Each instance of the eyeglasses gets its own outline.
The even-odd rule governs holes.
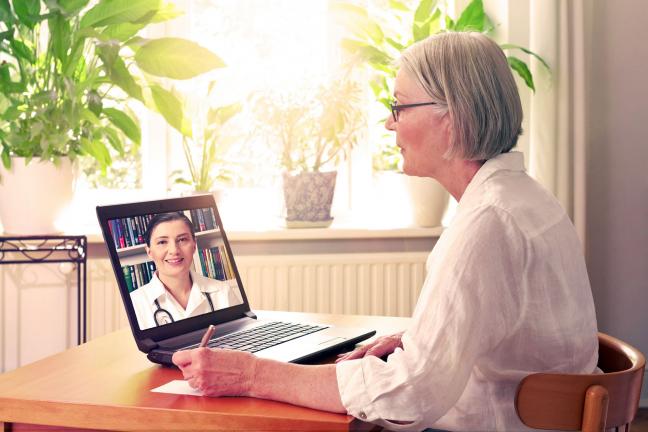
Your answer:
[[[399,112],[404,109],[409,108],[421,106],[431,105],[435,105],[438,103],[432,102],[426,102],[410,104],[398,104],[395,102],[391,102],[390,105],[393,118],[395,122],[398,122]]]

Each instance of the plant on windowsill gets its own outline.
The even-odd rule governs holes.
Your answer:
[[[226,134],[226,128],[231,120],[240,113],[242,107],[240,103],[236,103],[220,106],[211,106],[210,102],[216,82],[212,81],[208,85],[206,97],[195,103],[195,114],[192,118],[193,130],[192,136],[182,136],[182,147],[187,165],[188,177],[185,170],[177,170],[172,173],[173,184],[183,185],[189,188],[191,192],[200,193],[213,193],[218,202],[222,191],[220,187],[230,182],[237,173],[235,163],[226,159],[227,148],[237,139],[230,134]],[[190,107],[190,103],[186,101],[185,106]]]
[[[43,190],[49,197],[64,196],[71,199],[73,178],[72,162],[81,157],[92,158],[103,173],[112,162],[113,155],[123,156],[127,148],[139,147],[141,138],[140,126],[127,104],[137,101],[160,113],[170,125],[188,135],[180,102],[173,92],[164,87],[160,78],[187,79],[225,65],[216,55],[192,42],[181,38],[165,38],[149,39],[142,36],[149,25],[166,21],[181,14],[170,4],[155,0],[1,0],[0,6],[0,155],[2,162],[0,169],[0,215],[6,232],[49,233],[56,230],[52,223],[57,213],[65,204],[42,201],[35,195]],[[37,209],[32,206],[40,202],[48,203],[45,208]],[[45,213],[45,219],[36,223],[32,218]],[[55,192],[50,188],[58,183],[63,190]],[[16,220],[10,218],[14,208],[20,217]],[[41,171],[42,178],[30,174],[31,170]],[[27,180],[14,178],[21,173],[27,174]]]
[[[444,2],[433,0],[420,0],[414,9],[397,0],[390,0],[390,9],[380,16],[376,16],[369,13],[368,9],[349,3],[342,2],[336,5],[342,19],[348,23],[354,37],[343,40],[342,45],[345,50],[352,54],[360,65],[368,67],[373,74],[369,82],[376,100],[389,111],[393,96],[392,87],[397,71],[395,61],[402,51],[414,43],[434,34],[446,31],[475,31],[490,35],[494,28],[491,20],[485,12],[482,0],[471,0],[455,20],[447,13]],[[447,204],[449,194],[433,179],[407,176],[408,188],[411,196],[415,223],[420,226],[439,226]],[[399,172],[401,163],[401,155],[392,135],[383,133],[381,138],[375,145],[372,159],[374,172]],[[533,76],[525,62],[514,55],[508,55],[507,60],[512,70],[522,78],[526,86],[535,91]],[[510,44],[501,44],[501,48],[507,52],[518,50],[537,58],[549,71],[549,66],[541,57],[525,48]]]
[[[359,132],[366,122],[364,114],[360,107],[362,92],[359,84],[350,77],[346,76],[325,83],[314,89],[303,89],[292,94],[273,95],[257,98],[254,104],[257,116],[262,126],[258,129],[280,145],[279,163],[283,170],[284,195],[286,210],[286,226],[291,228],[327,227],[332,223],[331,208],[337,175],[336,168],[339,162],[347,158],[357,141]]]

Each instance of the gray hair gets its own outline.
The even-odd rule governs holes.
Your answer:
[[[523,114],[518,90],[504,53],[496,43],[482,33],[466,32],[449,32],[431,36],[411,46],[402,53],[401,64],[419,83],[429,95],[441,114],[449,113],[453,138],[449,150],[443,157],[449,158],[457,156],[467,160],[486,160],[511,150],[522,132],[521,125]]]

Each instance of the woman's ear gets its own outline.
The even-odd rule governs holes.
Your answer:
[[[149,258],[153,259],[152,254],[151,256],[150,248],[149,246],[145,246],[145,250],[147,255]]]
[[[441,118],[441,127],[444,138],[443,142],[444,144],[443,153],[445,156],[450,149],[453,141],[454,135],[451,118],[448,112]]]

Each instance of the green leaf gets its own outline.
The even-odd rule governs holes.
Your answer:
[[[2,63],[0,66],[0,89],[2,89],[2,93],[12,93],[11,88],[14,84],[11,80],[11,76],[9,70],[11,67],[11,63]]]
[[[504,50],[513,49],[518,49],[534,57],[539,60],[548,71],[551,71],[551,69],[547,62],[541,57],[537,54],[533,52],[528,49],[518,45],[510,44],[503,44],[499,46]]]
[[[57,12],[54,17],[49,19],[48,22],[54,54],[61,62],[64,62],[67,56],[67,50],[70,45],[71,33],[70,22]]]
[[[7,146],[3,146],[3,150],[1,154],[2,162],[4,166],[7,170],[10,169],[11,165],[11,159],[9,151],[9,149]]]
[[[532,75],[526,64],[521,60],[510,55],[507,59],[508,63],[513,70],[517,72],[519,76],[523,79],[526,85],[535,93],[535,88]]]
[[[392,64],[393,60],[391,56],[383,51],[375,47],[362,42],[350,39],[342,39],[341,44],[342,48],[355,55],[361,57],[363,61],[371,63],[372,67],[376,67],[373,65],[380,65],[387,66]]]
[[[71,15],[75,14],[86,6],[89,2],[89,0],[57,0],[60,6],[66,14]]]
[[[123,60],[119,57],[114,59],[113,67],[107,68],[107,73],[112,82],[118,86],[130,96],[144,102],[142,89],[130,73],[127,68]]]
[[[71,76],[78,66],[80,62],[84,63],[84,59],[82,59],[83,50],[85,43],[85,38],[83,38],[78,40],[72,44],[72,48],[69,55],[64,58],[62,67],[64,76]]]
[[[9,0],[0,0],[0,22],[9,23],[9,24],[13,23],[14,19],[10,4],[9,5]]]
[[[454,27],[454,31],[468,31],[487,32],[488,22],[485,14],[482,0],[472,0],[462,12]]]
[[[441,29],[441,25],[440,20],[442,14],[440,9],[436,9],[434,13],[430,18],[429,22],[429,26],[428,30],[430,36],[431,35],[438,33]]]
[[[415,22],[414,21],[412,28],[412,32],[414,41],[419,41],[425,38],[429,35],[429,24],[419,24]]]
[[[436,0],[421,0],[415,12],[414,17],[414,23],[424,23],[428,21],[431,14],[436,4]]]
[[[184,12],[176,8],[175,3],[165,3],[160,7],[152,18],[150,23],[158,23],[167,21],[183,15],[184,15]]]
[[[125,154],[124,153],[124,148],[118,133],[115,129],[108,127],[103,129],[104,134],[113,148],[121,155]]]
[[[151,10],[145,14],[135,20],[131,21],[134,24],[142,24],[147,25],[151,23],[152,19],[156,14],[157,10]]]
[[[395,10],[397,10],[405,12],[409,12],[410,8],[405,4],[397,0],[389,0],[389,8]]]
[[[241,111],[242,107],[241,103],[236,103],[228,105],[209,110],[207,118],[209,125],[215,124],[222,125],[226,123],[230,119]]]
[[[445,28],[448,30],[455,30],[455,23],[453,19],[447,15],[445,17]]]
[[[84,137],[80,137],[80,143],[81,149],[86,153],[96,159],[100,166],[103,173],[105,173],[106,167],[110,165],[112,162],[110,155],[106,146],[102,143],[96,140],[91,140]]]
[[[16,57],[22,58],[32,64],[36,61],[33,51],[26,45],[22,41],[15,39],[10,40],[10,44]]]
[[[111,69],[114,65],[117,59],[120,58],[119,54],[120,48],[120,44],[113,41],[109,41],[107,42],[98,42],[96,45],[96,51],[101,59],[103,64],[106,68]]]
[[[8,30],[6,31],[0,32],[0,42],[2,41],[11,39],[13,36],[13,30]],[[2,21],[1,19],[0,21]]]
[[[30,28],[34,28],[34,26],[42,19],[39,17],[40,13],[40,8],[41,4],[40,0],[19,0],[13,2],[14,10],[20,22]]]
[[[184,178],[176,178],[174,181],[174,183],[178,184],[187,185],[191,186],[193,184],[191,181]]]
[[[84,107],[79,111],[80,117],[80,119],[91,123],[96,126],[100,126],[101,124],[100,120],[99,119],[91,110]]]
[[[103,109],[103,105],[102,98],[96,90],[90,90],[87,95],[87,101],[88,109],[92,112],[97,116],[99,116]]]
[[[136,21],[152,11],[157,11],[160,7],[160,0],[100,0],[99,3],[85,13],[80,22],[80,27],[101,27],[113,24],[127,23],[131,23]]]
[[[405,49],[406,47],[400,43],[395,40],[391,38],[387,37],[385,39],[389,45],[390,45],[399,51],[401,51]]]
[[[192,135],[188,122],[185,118],[183,112],[182,104],[179,98],[173,93],[157,85],[152,85],[151,90],[155,105],[158,111],[164,117],[168,124],[180,132],[183,136],[191,137]]]
[[[72,33],[71,38],[71,48],[68,55],[63,59],[63,75],[70,76],[85,65],[85,59],[82,57],[86,42],[88,38],[94,38],[100,41],[105,41],[103,36],[93,28],[85,28]]]
[[[161,38],[152,40],[142,45],[135,55],[135,61],[140,68],[151,75],[176,79],[188,79],[217,68],[224,67],[225,63],[217,56],[207,49],[187,40],[178,38]]]
[[[211,96],[213,91],[215,90],[217,82],[213,80],[209,82],[207,92],[207,96]]]
[[[111,123],[121,130],[132,141],[137,144],[141,144],[141,131],[137,122],[124,112],[114,108],[104,108],[103,112],[107,117]]]
[[[364,22],[363,29],[366,34],[373,42],[377,44],[381,44],[384,40],[384,34],[380,26],[374,21],[368,18],[365,24]]]
[[[140,24],[125,23],[121,24],[116,24],[108,26],[100,33],[108,39],[112,39],[117,40],[123,42],[133,37],[148,24]]]
[[[4,63],[0,63],[0,82],[4,83],[8,83],[11,81],[10,72],[11,64],[6,62],[2,62]]]

